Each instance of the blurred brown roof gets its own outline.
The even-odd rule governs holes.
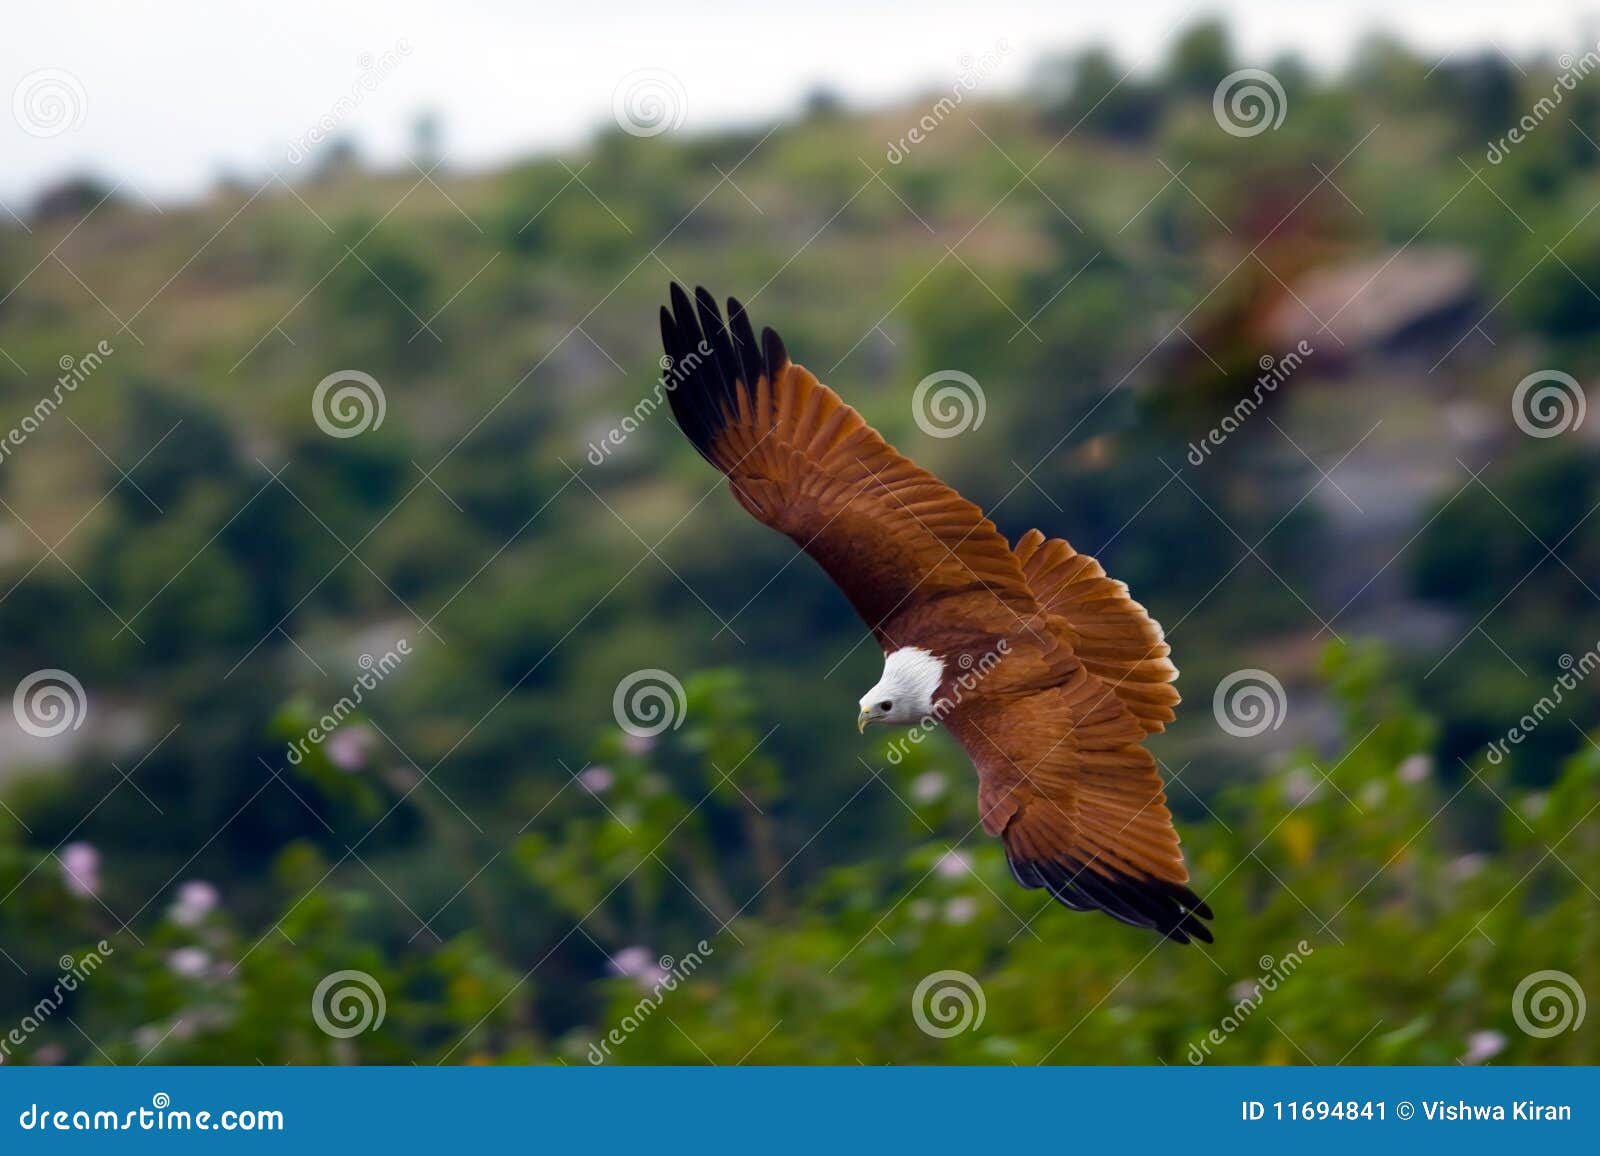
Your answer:
[[[1474,261],[1463,249],[1412,247],[1353,263],[1325,266],[1307,272],[1290,284],[1291,294],[1276,302],[1264,320],[1265,333],[1277,347],[1289,346],[1303,338],[1316,345],[1324,323],[1345,345],[1347,352],[1393,343],[1434,322],[1445,320],[1470,308],[1476,298],[1477,272]]]

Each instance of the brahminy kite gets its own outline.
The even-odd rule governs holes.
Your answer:
[[[978,809],[983,830],[1001,839],[1011,871],[1023,888],[1042,888],[1072,911],[1098,910],[1181,943],[1210,941],[1211,909],[1192,890],[1157,768],[1142,741],[1174,718],[1176,670],[1160,627],[1094,559],[1034,529],[1011,546],[976,505],[896,451],[830,388],[788,357],[784,344],[770,327],[757,339],[744,307],[730,298],[726,325],[712,295],[698,288],[693,300],[675,283],[659,318],[668,365],[664,378],[678,426],[703,457],[728,477],[732,495],[753,518],[787,535],[832,578],[865,622],[886,655],[881,679],[859,702],[858,724],[946,725],[978,770]]]

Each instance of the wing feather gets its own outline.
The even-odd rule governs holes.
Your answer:
[[[1019,541],[1015,550],[1030,588],[1049,618],[1051,628],[1064,639],[1089,670],[1108,684],[1148,733],[1160,732],[1173,719],[1180,696],[1172,684],[1178,673],[1161,629],[1141,604],[1132,599],[1125,584],[1109,577],[1095,558],[1076,552],[1064,539],[1047,539],[1039,530],[1032,530]]]
[[[892,448],[854,409],[788,356],[776,334],[766,329],[758,346],[745,308],[730,298],[726,325],[709,293],[697,289],[693,301],[675,284],[661,318],[672,410],[682,430],[699,452],[728,476],[735,498],[758,520],[786,534],[825,569],[886,649],[915,643],[931,629],[955,623],[975,636],[1002,637],[1035,618],[1039,610],[1007,541],[975,505]]]
[[[1014,877],[1025,887],[1042,888],[1073,910],[1099,909],[1126,923],[1155,930],[1178,942],[1213,939],[1202,920],[1212,918],[1212,910],[1187,887],[1188,875],[1155,760],[1142,745],[1145,727],[1102,679],[1081,663],[1062,685],[1025,696],[974,697],[945,720],[979,769],[979,814],[986,832],[1001,837]]]

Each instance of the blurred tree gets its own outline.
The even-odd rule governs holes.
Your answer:
[[[1044,122],[1050,132],[1062,134],[1080,127],[1089,134],[1132,143],[1148,139],[1159,122],[1165,98],[1159,88],[1136,79],[1104,49],[1089,49],[1075,56],[1045,61],[1036,68],[1032,82],[1035,98],[1041,105]]]
[[[1235,68],[1230,36],[1226,24],[1219,19],[1213,18],[1196,22],[1178,35],[1170,48],[1165,68],[1165,81],[1168,88],[1176,93],[1192,97],[1202,97],[1209,101],[1215,89]]]

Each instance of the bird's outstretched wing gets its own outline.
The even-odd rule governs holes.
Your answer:
[[[1212,918],[1211,909],[1186,886],[1188,876],[1154,759],[1141,744],[1147,731],[1105,682],[1081,663],[1064,684],[1024,696],[975,696],[945,720],[979,769],[979,816],[987,833],[1001,837],[1013,875],[1024,887],[1042,888],[1073,910],[1102,910],[1127,924],[1154,929],[1179,942],[1213,939],[1202,919]]]
[[[1173,683],[1178,673],[1159,624],[1129,594],[1126,583],[1110,578],[1094,558],[1077,552],[1063,539],[1048,539],[1034,529],[1020,539],[1015,550],[1028,585],[1047,616],[1051,630],[1067,644],[1089,670],[1106,684],[1149,733],[1161,732],[1174,717],[1180,697]]]
[[[779,337],[769,328],[758,343],[743,306],[730,298],[726,325],[711,294],[697,288],[693,303],[676,283],[670,289],[672,309],[661,309],[662,338],[670,364],[664,376],[677,424],[701,454],[728,477],[734,497],[758,520],[788,535],[831,576],[885,649],[923,643],[929,629],[954,624],[974,635],[1004,636],[1040,613],[1017,560],[1002,535],[974,504],[894,450],[856,411],[802,367],[791,362]]]

